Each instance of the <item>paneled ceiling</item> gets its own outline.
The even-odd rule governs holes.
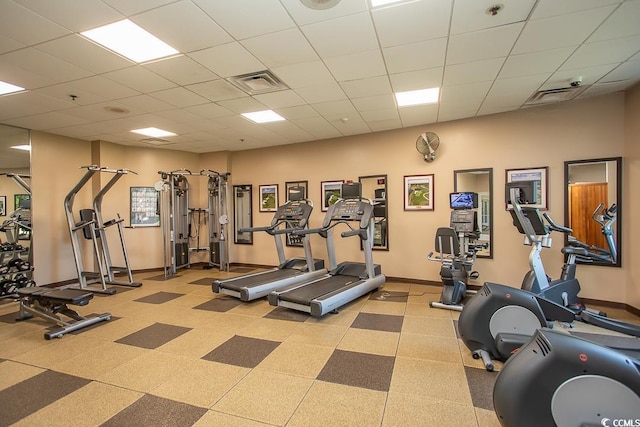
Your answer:
[[[324,10],[312,9],[295,0],[0,0],[0,79],[28,90],[0,97],[0,123],[88,140],[103,140],[126,145],[174,149],[198,153],[225,150],[239,150],[324,139],[434,123],[526,108],[525,103],[536,91],[569,87],[579,76],[583,84],[577,90],[546,98],[544,102],[571,97],[582,98],[626,89],[640,81],[640,0],[408,0],[374,9],[369,0],[341,0],[335,7]],[[178,50],[181,55],[138,65],[89,41],[78,33],[126,18],[131,20]],[[251,96],[227,82],[228,77],[265,70],[271,71],[287,86],[283,90]],[[440,103],[397,108],[393,92],[441,87]],[[257,125],[239,114],[266,109],[273,109],[287,120]],[[130,130],[154,126],[178,134],[163,141],[147,141]],[[487,11],[498,3],[503,7],[495,16]]]

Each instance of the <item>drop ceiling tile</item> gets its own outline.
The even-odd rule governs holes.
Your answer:
[[[517,23],[495,28],[493,28],[451,36],[449,40],[446,60],[448,65],[500,57],[504,57],[509,54],[524,26],[524,23]]]
[[[477,107],[471,106],[471,108],[467,107],[462,109],[458,107],[453,108],[449,108],[441,106],[438,112],[438,122],[443,122],[463,119],[473,117],[475,116],[478,109]]]
[[[277,111],[279,114],[287,119],[295,122],[299,119],[306,119],[314,117],[319,117],[319,113],[310,106],[308,105],[301,105],[299,106],[281,108]]]
[[[131,20],[179,51],[185,53],[231,42],[234,40],[209,16],[191,2],[182,1],[163,6],[132,17]],[[188,27],[184,23],[188,23]]]
[[[257,2],[252,0],[217,1],[203,0],[192,0],[210,16],[225,30],[238,40],[249,38],[294,27],[294,22],[278,0],[261,0]]]
[[[398,108],[403,127],[407,127],[421,125],[431,123],[435,123],[437,120],[438,108],[438,104],[431,104],[427,105],[423,105]]]
[[[103,96],[92,93],[86,90],[80,85],[76,84],[76,82],[68,82],[66,83],[48,86],[34,90],[35,92],[66,101],[70,101],[75,105],[88,105],[106,101],[108,100]],[[70,95],[73,95],[77,98],[74,100],[70,100]]]
[[[380,43],[382,47],[390,47],[448,36],[452,0],[442,0],[440,1],[416,1],[403,3],[389,7],[376,8],[371,12]]]
[[[110,101],[89,105],[79,106],[65,110],[65,113],[85,120],[91,122],[84,127],[91,128],[93,133],[109,133],[111,130],[108,126],[103,124],[105,121],[123,118],[128,118],[130,114],[122,114],[114,113],[105,109],[107,107],[113,107],[128,108],[128,107],[116,101]]]
[[[338,57],[326,58],[325,63],[337,81],[346,81],[384,75],[387,73],[382,55],[378,49],[372,51],[362,52]]]
[[[192,59],[185,55],[180,55],[159,61],[149,62],[142,66],[165,78],[179,85],[188,85],[217,79],[220,77]]]
[[[458,34],[490,28],[498,27],[514,23],[525,21],[531,12],[532,8],[536,5],[536,0],[529,0],[510,2],[504,2],[504,7],[497,15],[492,15],[486,10],[496,3],[491,2],[472,0],[455,0],[454,5],[451,27],[451,34]]]
[[[189,90],[206,98],[211,101],[218,101],[237,98],[247,97],[248,95],[225,80],[220,79],[217,80],[194,84],[186,87]]]
[[[290,107],[305,104],[305,102],[297,93],[292,90],[285,90],[283,91],[273,92],[259,95],[255,95],[254,98],[271,109]]]
[[[66,114],[63,112],[54,111],[46,113],[23,117],[7,121],[4,123],[28,129],[37,130],[44,130],[62,127],[75,126],[87,123],[87,121],[78,117]]]
[[[539,0],[532,14],[531,19],[540,19],[559,15],[563,15],[600,7],[610,5],[616,5],[622,2],[624,0],[565,0],[561,1],[553,0]]]
[[[73,80],[72,85],[77,88],[108,100],[122,98],[139,95],[139,92],[135,90],[108,79],[101,76],[94,76],[74,81]]]
[[[562,48],[545,51],[523,54],[509,56],[505,62],[498,77],[503,78],[515,77],[541,73],[556,71],[563,63],[574,51],[575,47]]]
[[[180,87],[177,87],[152,93],[149,95],[160,100],[168,103],[176,107],[187,107],[202,104],[209,102],[207,98],[199,95],[188,89]]]
[[[442,86],[443,67],[434,68],[410,72],[389,75],[391,83],[394,92],[399,92],[424,89]]]
[[[526,25],[512,52],[513,54],[526,53],[547,50],[555,48],[575,46],[581,44],[607,17],[613,10],[616,6],[608,6],[595,9],[592,9],[568,15],[564,15],[530,21]]]
[[[626,1],[619,6],[616,10],[595,32],[589,39],[589,42],[632,36],[640,34],[640,1],[636,0],[632,1]]]
[[[398,110],[395,106],[393,108],[381,109],[373,109],[365,111],[360,111],[360,114],[367,123],[372,122],[387,120],[395,120],[400,121]]]
[[[498,74],[506,58],[495,58],[491,59],[462,64],[458,64],[445,67],[444,76],[444,85],[453,85],[478,82],[493,80]]]
[[[577,97],[578,99],[585,98],[607,94],[614,92],[623,91],[631,87],[635,82],[627,80],[625,81],[619,81],[604,83],[600,83],[593,85],[588,88]]]
[[[305,6],[298,0],[280,0],[296,23],[300,26],[308,24],[337,18],[343,16],[350,15],[368,10],[368,0],[354,0],[342,1],[332,8],[321,10],[312,9]]]
[[[394,96],[391,94],[386,94],[382,95],[378,95],[352,99],[352,102],[356,108],[360,113],[366,112],[374,110],[378,111],[397,110]],[[363,117],[366,120],[370,120],[364,115],[363,113]]]
[[[334,101],[310,104],[312,107],[326,119],[330,122],[333,122],[345,117],[351,119],[355,117],[360,117],[357,111],[349,100],[337,100],[339,101]]]
[[[313,61],[274,68],[272,70],[285,84],[291,88],[296,88],[308,86],[315,84],[334,82],[336,81],[322,61],[318,60],[319,61]]]
[[[142,12],[170,3],[174,2],[176,0],[138,0],[134,1],[128,0],[103,0],[103,2],[109,5],[122,13],[127,16],[133,15]]]
[[[72,32],[55,23],[11,1],[4,0],[2,3],[2,12],[0,15],[0,35],[6,36],[18,42],[28,45],[39,43],[67,35]]]
[[[388,72],[392,74],[418,70],[428,68],[443,67],[445,60],[445,54],[447,51],[447,37],[437,39],[402,45],[383,49],[383,53]]]
[[[399,117],[396,119],[379,120],[371,121],[367,120],[366,123],[369,128],[370,128],[372,132],[378,132],[388,130],[397,129],[402,127],[402,123]]]
[[[346,99],[347,97],[338,84],[334,82],[335,83],[328,83],[300,88],[296,89],[296,93],[306,101],[306,102],[311,104],[316,103],[338,100]]]
[[[451,86],[444,86],[441,91],[440,100],[441,107],[454,108],[464,108],[467,104],[477,102],[478,105],[472,109],[476,110],[480,103],[486,96],[492,84],[491,80],[486,82],[483,82],[459,85]]]
[[[49,96],[31,91],[2,96],[0,98],[0,120],[11,118],[15,118],[39,114],[72,108],[74,105],[70,102],[63,101]]]
[[[546,80],[550,77],[550,73],[520,77],[500,79],[496,80],[484,101],[482,107],[498,107],[517,106],[521,105],[534,93],[539,90]]]
[[[510,106],[506,107],[502,106],[496,106],[484,105],[480,107],[477,113],[477,116],[489,115],[507,112],[519,109],[519,105]]]
[[[135,66],[103,74],[104,77],[121,84],[144,93],[153,92],[176,87],[176,84],[156,74],[141,66]]]
[[[340,56],[377,49],[378,45],[370,14],[366,12],[337,18],[329,21],[324,21],[308,25],[301,27],[302,31],[313,47],[318,53],[323,58]]]
[[[189,56],[221,77],[227,77],[265,70],[267,67],[259,61],[247,50],[239,42],[233,42],[190,53]]]
[[[292,122],[317,138],[320,139],[332,138],[341,136],[341,133],[330,123],[323,117],[317,116],[315,117],[311,117],[292,119]]]
[[[636,81],[640,80],[640,57],[638,60],[628,61],[621,64],[605,76],[600,82],[605,83],[615,82],[622,81]]]
[[[0,34],[0,54],[22,48],[26,46],[25,44]]]
[[[235,112],[239,114],[250,112],[260,111],[268,109],[265,105],[255,99],[251,97],[240,98],[220,101],[217,102],[217,104],[231,111]]]
[[[205,118],[210,119],[228,116],[236,114],[228,109],[222,107],[216,103],[210,102],[210,103],[198,105],[190,107],[186,107],[185,110]]]
[[[346,136],[351,135],[356,135],[361,134],[370,133],[370,130],[365,121],[360,118],[359,116],[354,119],[350,119],[346,121],[338,121],[335,123],[335,127],[341,134]]]
[[[90,72],[67,62],[33,48],[26,48],[14,52],[3,54],[1,60],[0,71],[6,67],[14,67],[22,71],[27,75],[34,77],[29,86],[20,86],[30,88],[69,81],[89,76]],[[21,85],[17,82],[13,84]]]
[[[55,1],[27,0],[13,0],[36,13],[47,17],[47,19],[75,32],[80,32],[123,19],[122,15],[106,5],[101,0],[77,0]]]
[[[41,51],[82,68],[98,74],[132,66],[134,63],[96,44],[77,34],[73,34],[44,43],[37,45],[36,48]]]
[[[260,36],[244,40],[241,42],[244,47],[269,68],[298,63],[311,61],[319,59],[318,56],[300,30],[296,28]]]
[[[150,113],[158,111],[169,110],[175,107],[168,103],[162,101],[149,95],[145,95],[141,95],[127,98],[119,99],[118,102],[128,107],[132,110],[139,111],[146,113]]]
[[[279,122],[269,123],[268,125],[271,130],[275,133],[283,137],[288,139],[290,142],[297,141],[301,142],[308,141],[315,139],[312,135],[291,122],[285,121],[281,121]]]
[[[219,124],[194,114],[182,109],[174,109],[172,110],[161,111],[154,114],[157,116],[166,119],[168,128],[167,129],[179,135],[192,132],[194,129],[207,130],[211,130],[219,128]]]
[[[571,82],[575,80],[576,77],[581,77],[583,86],[590,85],[598,81],[603,77],[616,68],[620,64],[614,63],[616,64],[608,64],[592,67],[588,67],[564,70],[560,70],[554,73],[545,83],[542,89],[550,89],[562,87],[569,87]]]
[[[363,97],[369,95],[376,95],[392,93],[389,77],[385,75],[386,76],[377,76],[368,78],[346,81],[340,82],[340,85],[346,94],[351,98]]]
[[[566,62],[562,65],[561,69],[570,69],[594,66],[602,64],[619,63],[627,60],[640,50],[640,35],[636,36],[621,38],[622,39],[607,40],[584,44],[577,49]]]

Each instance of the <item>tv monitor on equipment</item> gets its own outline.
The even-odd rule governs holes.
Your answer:
[[[512,204],[511,197],[511,190],[515,188],[516,196],[516,200],[518,204],[523,205],[536,204],[537,200],[536,191],[536,185],[537,181],[526,181],[521,181],[507,182],[505,187],[506,193],[506,198],[507,204]]]
[[[455,193],[450,193],[450,208],[454,210],[469,209],[478,209],[478,194],[473,192],[457,192]]]
[[[352,199],[357,198],[357,199],[361,198],[362,191],[361,190],[361,183],[357,182],[350,182],[348,183],[343,183],[341,189],[341,197],[344,199]]]

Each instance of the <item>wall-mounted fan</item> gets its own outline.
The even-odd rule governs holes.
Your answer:
[[[416,143],[416,147],[417,151],[423,155],[425,161],[429,163],[435,160],[435,153],[439,146],[440,142],[438,135],[433,132],[424,132],[417,138]]]

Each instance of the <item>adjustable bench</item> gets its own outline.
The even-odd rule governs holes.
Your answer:
[[[24,287],[16,291],[20,298],[20,310],[16,321],[31,319],[34,315],[55,323],[61,327],[50,330],[43,335],[45,339],[57,338],[69,332],[84,328],[97,323],[111,319],[110,313],[86,317],[82,316],[74,310],[70,309],[67,305],[86,306],[93,297],[93,294],[84,290],[66,289],[54,289],[39,287]],[[72,320],[63,320],[60,315],[64,315]]]

